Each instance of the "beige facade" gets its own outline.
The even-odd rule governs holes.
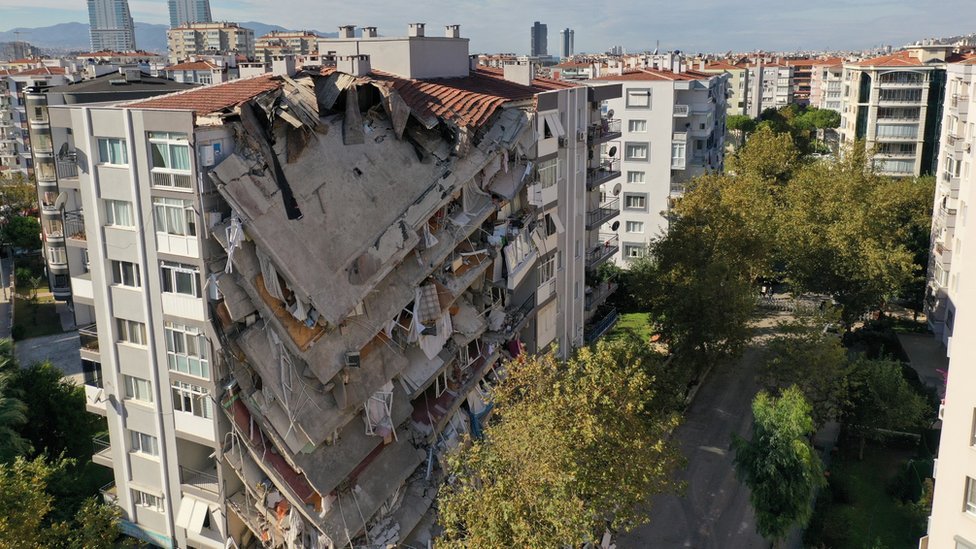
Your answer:
[[[747,115],[747,101],[749,89],[749,72],[746,68],[725,62],[718,62],[705,65],[701,72],[712,74],[720,74],[725,73],[729,75],[727,81],[727,94],[726,111],[727,115]]]
[[[258,60],[269,62],[276,56],[294,55],[301,56],[318,55],[318,36],[309,31],[293,32],[273,31],[256,39],[255,47],[255,55]]]
[[[213,23],[195,23],[187,24],[167,30],[167,41],[169,60],[172,64],[187,60],[196,55],[216,55],[235,54],[252,58],[255,54],[254,31],[240,26],[236,23],[217,22]]]

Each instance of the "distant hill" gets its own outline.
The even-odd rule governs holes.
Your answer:
[[[22,27],[0,32],[0,42],[8,42],[18,40],[26,41],[39,48],[56,52],[79,51],[88,51],[90,46],[89,24],[73,22],[44,27],[30,28]],[[154,24],[135,22],[136,42],[138,49],[166,53],[166,35],[167,25]],[[280,31],[290,30],[283,27],[257,22],[241,22],[241,26],[254,30],[255,38],[275,30]],[[327,33],[311,30],[322,37],[337,37],[335,32]]]

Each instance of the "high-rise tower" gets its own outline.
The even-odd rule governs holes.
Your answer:
[[[127,0],[88,0],[88,7],[90,23],[90,38],[92,51],[132,51],[136,49],[134,26]]]

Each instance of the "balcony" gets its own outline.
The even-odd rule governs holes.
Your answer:
[[[611,219],[619,215],[620,211],[619,205],[620,199],[615,198],[586,213],[586,222],[585,226],[586,230],[592,230],[599,227]]]
[[[585,331],[584,337],[586,344],[591,344],[608,332],[617,322],[619,318],[619,314],[615,308],[611,308],[606,314],[593,323],[589,325]]]
[[[951,147],[953,152],[960,154],[966,152],[970,152],[971,148],[971,144],[967,143],[963,136],[950,133],[948,136],[948,143]]]
[[[77,163],[73,161],[63,160],[60,159],[56,161],[56,168],[58,179],[69,179],[78,177],[78,168]]]
[[[206,499],[217,501],[220,495],[220,486],[215,465],[206,471],[201,471],[180,465],[179,468],[180,481],[183,491],[192,495]]]
[[[86,235],[83,210],[72,210],[64,213],[64,228],[66,237],[71,240],[86,241]]]
[[[152,182],[152,187],[158,187],[182,189],[188,190],[192,189],[193,178],[191,174],[177,173],[162,171],[158,168],[154,168],[151,172]]]
[[[681,156],[679,157],[672,157],[671,162],[671,169],[677,169],[684,170],[687,165],[687,156]]]
[[[599,234],[599,243],[587,250],[585,260],[585,267],[588,269],[593,269],[614,255],[620,248],[619,234],[614,233]]]
[[[117,488],[114,481],[113,481],[106,484],[99,489],[100,492],[106,505],[118,505],[118,495]]]
[[[608,297],[618,289],[618,284],[613,282],[601,282],[585,295],[585,311],[592,311],[604,303]]]
[[[955,94],[951,96],[950,104],[951,108],[956,110],[957,114],[963,115],[968,113],[968,108],[970,96],[964,95]]]
[[[689,105],[678,104],[674,104],[673,115],[675,117],[685,117],[689,115],[690,109]]]
[[[97,330],[97,326],[94,323],[78,329],[80,344],[80,354],[82,358],[95,361],[100,362],[99,346]]]
[[[113,465],[112,450],[109,438],[107,434],[103,435],[100,435],[93,438],[93,450],[92,461],[97,464],[111,468]]]
[[[597,123],[591,124],[588,130],[588,136],[590,145],[602,143],[615,139],[619,139],[622,134],[622,121],[618,119],[612,119],[602,118]]]
[[[619,160],[604,159],[598,167],[587,169],[587,180],[586,182],[587,190],[591,190],[608,181],[620,176]]]

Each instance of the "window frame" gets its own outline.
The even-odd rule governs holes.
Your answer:
[[[128,167],[129,163],[127,145],[127,140],[124,138],[112,137],[97,137],[96,142],[98,165],[114,167]],[[120,154],[121,158],[113,158],[115,152]],[[117,150],[109,145],[114,145],[120,146]],[[116,162],[113,160],[121,160],[122,162]]]
[[[627,184],[646,184],[646,172],[639,170],[627,170]],[[631,177],[633,176],[639,176],[639,181],[637,177]]]
[[[199,298],[201,297],[200,271],[198,266],[168,261],[160,261],[161,292]],[[180,284],[180,277],[184,275],[188,275],[191,285],[190,294],[179,290]]]
[[[649,88],[626,88],[624,92],[625,107],[635,109],[652,109],[652,90]],[[646,102],[633,102],[632,104],[631,97],[643,96],[646,97]]]
[[[173,398],[173,410],[205,419],[213,419],[214,413],[213,401],[209,390],[201,386],[177,380],[172,380],[171,385],[171,390]]]
[[[162,497],[133,488],[129,488],[132,495],[133,505],[159,512],[163,512],[162,503]]]
[[[167,321],[164,325],[165,343],[167,355],[167,366],[169,371],[209,381],[211,376],[209,357],[210,353],[205,335],[201,329],[194,327]],[[198,373],[194,373],[193,368],[194,362],[197,366]],[[197,354],[189,354],[194,350]]]
[[[121,318],[116,318],[116,325],[118,332],[118,342],[141,346],[147,346],[147,335],[145,323]]]
[[[623,208],[626,210],[635,210],[646,211],[648,207],[647,202],[648,197],[646,193],[629,193],[625,192],[623,195]],[[637,206],[631,205],[631,199],[640,199],[641,205]]]
[[[129,429],[129,453],[155,458],[159,458],[159,445],[158,438],[152,435],[131,429]]]
[[[647,119],[628,119],[628,133],[647,133]]]
[[[624,161],[641,162],[649,162],[651,153],[649,142],[624,142]],[[632,152],[632,148],[636,150],[643,149],[643,156],[635,156]]]
[[[112,274],[113,285],[132,288],[141,288],[141,273],[138,264],[130,262],[118,260],[111,260],[110,266]],[[127,266],[133,268],[127,277],[126,268]]]
[[[103,199],[103,203],[105,219],[104,226],[132,228],[135,227],[132,204],[130,201],[110,199]],[[128,223],[124,223],[119,219],[122,212],[127,219]]]
[[[197,237],[197,226],[196,213],[190,200],[162,197],[153,197],[154,231],[159,234],[166,234],[171,236],[192,237]],[[179,218],[180,227],[171,227],[170,224]],[[178,230],[182,232],[173,232]]]
[[[644,234],[644,222],[640,221],[628,220],[625,223],[625,232],[635,234]],[[640,230],[631,230],[632,225]]]
[[[146,404],[153,404],[152,381],[133,376],[123,375],[124,379],[124,399]]]

